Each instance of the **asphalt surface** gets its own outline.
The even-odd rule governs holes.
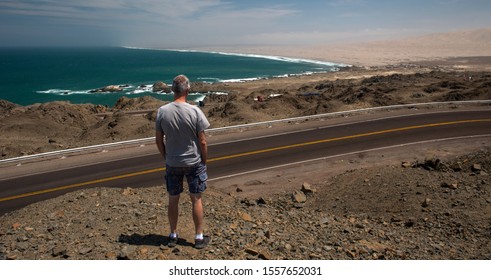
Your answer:
[[[291,163],[365,150],[429,140],[466,136],[491,134],[491,110],[481,110],[474,111],[440,112],[361,121],[345,124],[328,125],[327,123],[320,123],[324,126],[273,135],[269,135],[220,143],[213,143],[209,148],[208,174],[210,179]],[[55,197],[65,193],[83,188],[98,187],[142,187],[163,185],[164,164],[160,155],[156,154],[137,156],[131,158],[99,163],[0,180],[0,214],[23,207],[31,203]],[[271,133],[267,129],[264,133]]]

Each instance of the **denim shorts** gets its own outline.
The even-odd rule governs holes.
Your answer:
[[[204,192],[207,187],[206,182],[208,178],[206,165],[202,163],[189,167],[176,167],[166,166],[166,173],[165,178],[166,182],[167,190],[170,195],[180,195],[183,191],[183,178],[186,177],[190,194],[198,194]]]

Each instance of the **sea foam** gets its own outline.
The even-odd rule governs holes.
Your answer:
[[[351,65],[339,63],[328,62],[324,61],[307,59],[299,58],[294,58],[281,56],[267,55],[254,54],[242,53],[233,53],[214,51],[189,50],[180,49],[164,49],[170,51],[183,52],[206,53],[218,54],[222,55],[246,57],[267,59],[285,62],[298,63],[302,63],[315,64],[333,67],[350,67]]]

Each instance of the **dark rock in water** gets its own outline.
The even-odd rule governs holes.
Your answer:
[[[170,91],[170,89],[167,84],[161,81],[159,81],[155,83],[154,82],[152,92],[165,92],[169,93]]]
[[[119,92],[123,91],[124,86],[114,85],[110,85],[97,89],[91,90],[88,92],[92,93],[107,92]]]

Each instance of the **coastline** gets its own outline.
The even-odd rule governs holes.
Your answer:
[[[192,91],[207,92],[226,92],[230,94],[210,94],[203,100],[205,105],[202,109],[214,128],[220,127],[295,117],[389,105],[462,100],[491,100],[491,76],[488,71],[474,71],[450,65],[423,65],[409,64],[405,65],[374,67],[348,67],[336,72],[266,79],[236,83],[210,83],[192,82]],[[114,104],[108,107],[95,104],[73,104],[61,101],[22,106],[5,101],[0,101],[0,130],[4,132],[0,137],[0,159],[92,145],[152,137],[154,133],[155,110],[168,101],[149,96],[130,98],[123,96]]]
[[[370,42],[340,46],[280,47],[245,47],[202,49],[196,50],[267,57],[301,57],[305,61],[311,59],[318,61],[339,61],[344,64],[359,62],[335,72],[318,73],[234,82],[223,82],[209,83],[193,80],[192,92],[229,94],[210,94],[203,100],[206,105],[203,110],[214,127],[219,127],[293,117],[379,106],[424,102],[462,100],[491,99],[489,87],[489,74],[491,67],[491,33],[491,29],[440,34],[389,42]],[[1,151],[0,158],[5,158],[62,149],[149,137],[153,136],[154,113],[148,113],[166,103],[168,99],[145,96],[134,98],[124,95],[114,104],[73,104],[61,101],[21,106],[2,100],[0,108],[1,129],[4,133],[0,137]],[[377,55],[391,49],[390,54],[398,59],[387,59],[387,55]],[[129,114],[125,112],[144,110],[141,114]],[[481,56],[465,57],[472,54]],[[338,55],[342,52],[350,55]],[[266,102],[257,102],[260,98]]]
[[[231,50],[230,52],[226,52],[210,50],[202,50],[198,49],[194,50],[190,49],[191,50],[181,49],[168,49],[170,50],[180,52],[199,52],[217,54],[229,56],[238,56],[256,58],[261,58],[286,62],[305,63],[317,64],[321,65],[338,67],[349,67],[353,65],[342,63],[337,63],[324,60],[315,60],[306,58],[286,56],[276,55],[268,55],[266,50],[264,54],[261,50],[259,53],[249,53],[246,51],[243,53]],[[237,50],[241,50],[240,46]],[[217,48],[220,49],[220,47]]]
[[[131,259],[135,260],[270,259],[326,260],[337,259],[490,259],[488,222],[490,218],[489,207],[491,152],[488,137],[424,145],[393,148],[386,151],[345,156],[321,164],[304,166],[301,172],[293,168],[251,174],[212,182],[206,193],[206,231],[213,234],[213,244],[200,252],[186,245],[173,249],[166,247],[165,219],[166,195],[161,186],[137,189],[133,186],[122,189],[104,187],[74,191],[56,198],[36,203],[1,216],[0,224],[5,230],[0,236],[0,259],[75,259],[98,260]],[[491,56],[463,56],[405,61],[402,55],[398,61],[386,60],[382,66],[367,60],[337,72],[256,80],[237,83],[204,83],[194,81],[191,88],[202,91],[230,92],[234,94],[208,96],[202,108],[213,127],[388,105],[444,101],[491,99]],[[0,100],[0,159],[36,153],[154,136],[155,110],[166,102],[146,95],[138,98],[123,97],[110,107],[93,104],[71,104],[67,102],[53,102],[22,106]],[[182,239],[193,240],[191,215],[182,216]],[[293,200],[291,195],[304,191],[305,186],[313,187],[303,203]],[[427,168],[434,162],[440,162],[442,169]],[[181,203],[185,212],[189,213],[190,203]]]
[[[202,52],[221,55],[222,57],[211,57],[218,60],[214,71],[199,71],[193,76],[193,69],[185,67],[178,72],[187,72],[193,82],[219,82],[228,83],[307,75],[328,71],[330,67],[341,68],[346,65],[351,65],[355,68],[362,68],[376,70],[419,66],[423,68],[463,71],[491,71],[491,49],[491,29],[437,34],[395,41],[367,42],[341,45],[263,46],[245,46],[196,48],[192,50],[174,49],[173,52]],[[24,75],[38,77],[37,81],[25,84],[23,80],[17,81],[8,75],[5,76],[8,82],[3,83],[2,96],[7,99],[24,105],[55,100],[69,100],[75,103],[91,102],[111,106],[121,96],[138,97],[148,95],[169,100],[167,96],[159,96],[152,92],[151,84],[159,80],[168,82],[175,73],[168,70],[175,68],[171,63],[165,67],[153,60],[147,61],[144,56],[129,51],[131,55],[139,58],[137,64],[128,66],[127,71],[114,73],[105,72],[104,64],[93,69],[99,71],[96,79],[87,79],[87,82],[78,81],[75,88],[72,83],[50,83],[50,76],[60,74],[66,82],[77,77],[77,69],[66,68],[66,64],[56,65],[64,69],[63,73],[74,73],[68,77],[56,72],[44,76],[34,71]],[[253,71],[258,65],[254,63],[241,65],[240,58],[224,59],[223,56],[240,56],[274,61],[291,62],[300,66],[291,67],[287,64],[265,63],[269,68],[265,71]],[[91,91],[98,90],[109,85],[119,85],[123,91],[91,95]],[[239,63],[241,71],[227,71],[229,64]],[[150,48],[120,47],[123,49],[167,50],[159,47]],[[116,52],[117,61],[125,61],[126,52]],[[208,63],[204,65],[198,64],[199,69],[214,68]],[[97,55],[97,61],[103,62],[106,56]],[[165,54],[153,54],[159,58]],[[20,76],[13,71],[13,77]],[[24,84],[33,86],[17,87]],[[170,54],[179,58],[180,54]],[[58,61],[53,57],[48,61]],[[158,67],[159,71],[149,71]],[[198,54],[197,60],[202,61]],[[59,69],[53,66],[49,69]],[[140,69],[147,69],[143,73]],[[23,94],[16,94],[17,90]]]
[[[169,84],[177,73],[185,73],[192,81],[209,83],[249,81],[275,77],[300,75],[310,73],[331,71],[341,67],[334,64],[317,61],[258,55],[229,54],[212,52],[154,49],[149,49],[121,47],[92,49],[87,48],[65,49],[58,54],[56,48],[39,49],[35,48],[25,50],[15,49],[0,53],[5,61],[0,68],[0,98],[23,105],[60,100],[65,100],[76,104],[91,103],[112,106],[120,96],[137,97],[149,95],[171,101],[172,95],[166,96],[167,91],[162,92],[152,86],[158,81]],[[29,67],[32,65],[41,65],[38,67]]]

